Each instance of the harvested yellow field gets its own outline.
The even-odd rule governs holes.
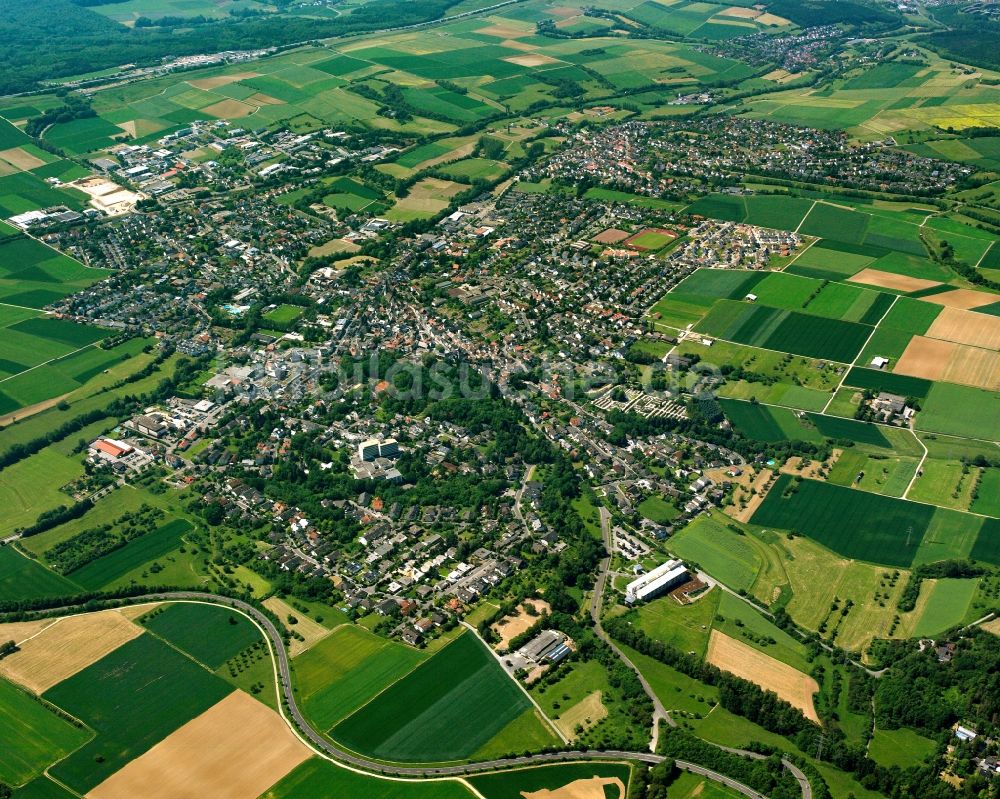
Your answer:
[[[506,57],[502,60],[521,66],[528,67],[535,67],[549,64],[558,63],[556,59],[546,55],[540,54],[528,54],[521,56],[512,56]]]
[[[770,13],[765,13],[755,19],[756,23],[768,26],[786,26],[791,25],[790,20]]]
[[[88,799],[130,799],[141,796],[146,799],[255,799],[313,754],[292,732],[278,714],[242,691],[237,690],[174,732],[161,742],[114,774],[87,794]]]
[[[1000,636],[1000,618],[995,618],[980,625],[982,629],[994,635]]]
[[[0,624],[0,643],[11,641],[20,644],[39,633],[47,627],[55,623],[56,619],[44,619],[35,621],[13,622]]]
[[[933,380],[942,380],[992,390],[1000,389],[1000,353],[985,349],[915,335],[894,367],[893,372]]]
[[[719,11],[719,16],[729,16],[748,19],[753,19],[761,15],[761,11],[755,8],[739,7],[731,7],[720,12]]]
[[[927,331],[925,336],[987,349],[1000,350],[1000,317],[992,316],[952,307],[944,307]]]
[[[289,629],[293,630],[302,636],[304,641],[293,637],[289,648],[290,654],[293,657],[307,650],[315,643],[329,635],[332,631],[298,611],[277,597],[271,597],[263,602],[264,606],[276,614]],[[290,614],[298,620],[294,625],[288,624],[287,619]]]
[[[618,777],[610,778],[595,776],[589,779],[582,779],[574,781],[554,790],[544,789],[533,792],[521,792],[521,796],[525,799],[608,799],[613,796],[613,792],[608,792],[608,788],[617,789],[618,793],[616,799],[625,799],[627,789]]]
[[[261,73],[253,72],[240,72],[230,74],[188,81],[188,84],[196,88],[208,91],[244,79],[259,77]]]
[[[924,301],[949,307],[961,309],[971,309],[995,303],[1000,301],[1000,295],[968,289],[957,289],[920,298]]]
[[[0,674],[39,694],[90,665],[122,645],[142,634],[143,630],[115,609],[61,618],[24,642],[19,651],[0,661]]]
[[[262,93],[256,93],[247,98],[247,102],[253,105],[259,106],[272,105],[282,105],[286,102]]]
[[[577,726],[581,727],[584,733],[608,716],[608,712],[602,701],[602,694],[600,690],[596,690],[579,702],[568,709],[554,720],[554,724],[568,740],[573,740],[578,737]]]
[[[936,281],[923,279],[881,271],[875,269],[867,268],[862,270],[849,279],[852,282],[900,291],[907,293],[931,288],[941,284]]]
[[[766,690],[774,691],[779,697],[802,711],[807,718],[819,723],[813,702],[813,695],[820,690],[815,679],[749,646],[718,631],[712,630],[706,661],[723,670],[754,683]]]
[[[21,170],[29,170],[45,165],[45,161],[19,147],[15,147],[6,150],[0,151],[0,158],[15,167]]]
[[[534,26],[529,24],[520,24],[511,20],[498,21],[488,26],[478,29],[474,32],[480,34],[495,37],[502,39],[514,39],[534,33]]]
[[[142,604],[129,606],[118,609],[118,612],[128,620],[133,621],[159,607],[163,603],[157,602],[151,602]]]

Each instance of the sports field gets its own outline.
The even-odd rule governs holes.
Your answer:
[[[97,737],[51,769],[53,776],[82,793],[88,792],[127,763],[140,755],[178,728],[219,701],[232,691],[231,686],[147,633],[121,646],[97,662],[47,691],[44,698],[80,719],[97,732]]]
[[[428,762],[462,759],[471,755],[530,707],[529,701],[476,637],[468,633],[458,638],[404,678],[391,686],[354,714],[337,725],[331,732],[332,737],[354,750],[389,760]]]

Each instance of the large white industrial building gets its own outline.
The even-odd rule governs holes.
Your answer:
[[[686,582],[688,578],[688,571],[681,560],[672,559],[642,575],[627,585],[625,599],[628,604],[653,598],[674,588]]]

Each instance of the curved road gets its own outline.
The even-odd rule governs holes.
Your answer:
[[[406,766],[379,762],[341,748],[318,733],[299,711],[292,687],[289,659],[281,633],[269,618],[252,605],[239,599],[204,592],[177,591],[148,594],[129,598],[122,604],[164,601],[196,601],[229,607],[247,616],[265,633],[270,643],[284,707],[294,721],[293,728],[307,739],[314,749],[339,762],[367,772],[394,777],[458,777],[550,762],[598,760],[625,760],[638,761],[653,765],[663,762],[667,757],[651,752],[635,752],[612,750],[565,751],[462,764],[435,766]],[[693,763],[676,759],[677,768],[697,774],[730,787],[750,799],[767,799],[764,795],[733,779]],[[802,786],[803,799],[811,799],[811,789],[804,775],[791,762],[782,762],[796,777]],[[66,608],[50,609],[45,612],[78,610],[83,606],[71,606]],[[759,758],[764,756],[733,749],[734,753]],[[606,577],[606,570],[602,570],[602,577]],[[665,714],[666,721],[673,721]]]

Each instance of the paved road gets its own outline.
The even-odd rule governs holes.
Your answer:
[[[265,633],[271,644],[278,683],[283,700],[283,713],[290,715],[298,732],[308,740],[316,750],[339,762],[361,770],[387,776],[404,777],[458,777],[550,762],[608,760],[632,760],[654,765],[664,761],[666,757],[652,752],[634,752],[615,750],[564,751],[470,763],[424,767],[382,763],[343,749],[320,735],[304,717],[298,707],[292,687],[288,655],[281,634],[269,618],[253,606],[238,599],[204,592],[177,591],[150,594],[129,598],[128,603],[167,601],[199,601],[233,608],[252,619]],[[686,761],[675,761],[678,767],[728,786],[752,799],[767,798],[745,785],[716,772]],[[811,799],[811,790],[805,777],[793,764],[783,761],[784,765],[799,779],[804,799]],[[72,606],[53,610],[70,612],[83,610],[83,606]],[[761,758],[760,754],[729,750],[746,756]],[[605,567],[600,574],[605,577],[607,572]],[[602,528],[606,527],[602,516]],[[667,721],[672,722],[664,711]]]
[[[600,639],[605,642],[620,659],[635,672],[645,692],[650,699],[654,708],[651,731],[650,751],[656,752],[658,744],[660,722],[664,721],[671,726],[676,726],[676,722],[671,718],[657,695],[641,672],[604,630],[601,623],[601,612],[603,604],[603,596],[607,585],[610,562],[613,545],[610,526],[612,514],[601,504],[599,510],[601,531],[605,549],[609,554],[600,561],[597,578],[591,599],[590,612],[594,625],[595,632]]]

